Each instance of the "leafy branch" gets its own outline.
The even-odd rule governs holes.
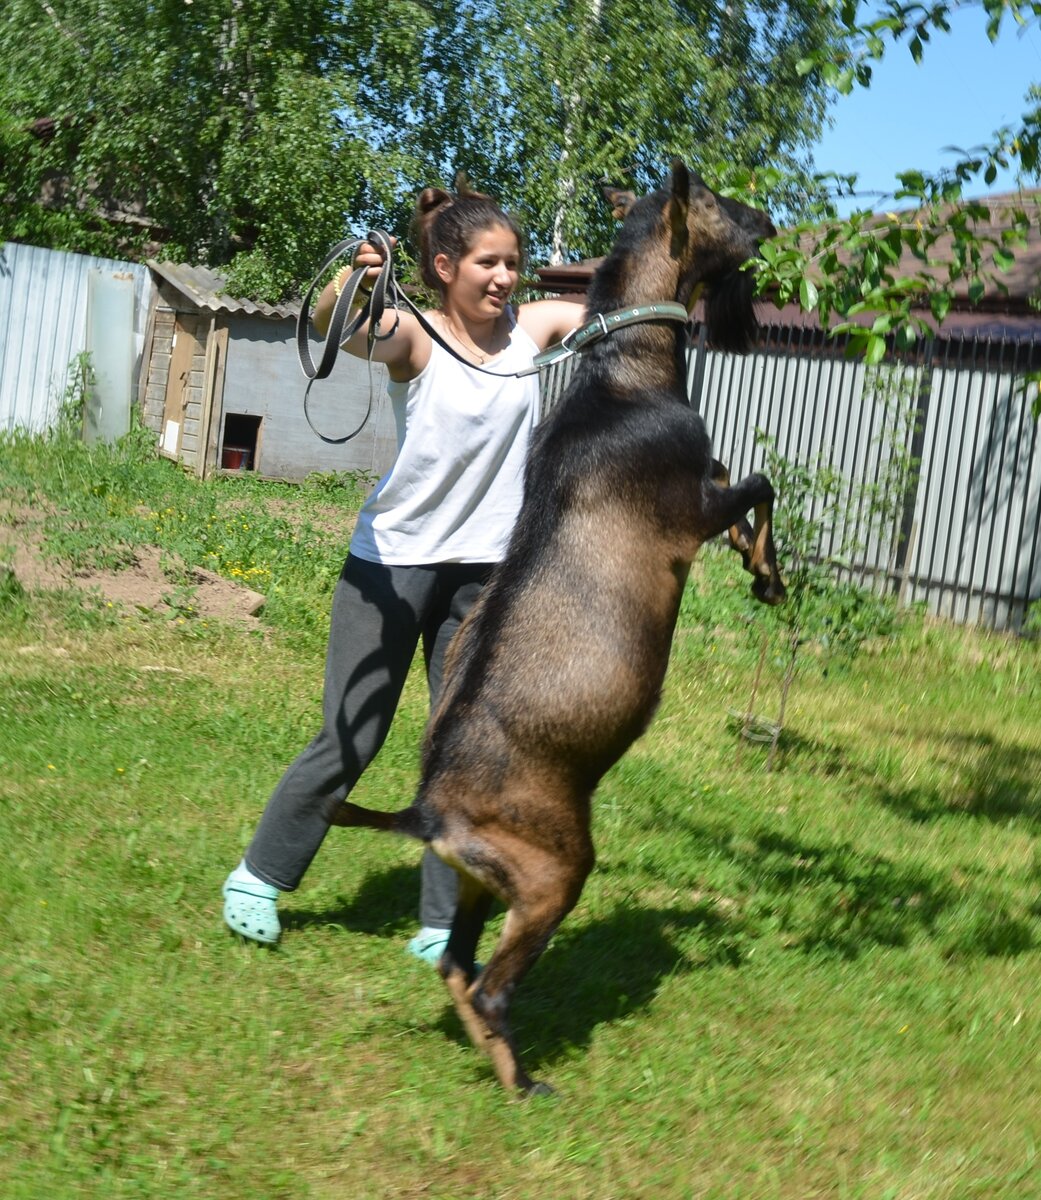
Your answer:
[[[1041,208],[1035,200],[1031,214],[1027,201],[1001,210],[1002,228],[992,229],[992,208],[985,203],[957,199],[957,189],[949,188],[940,193],[946,199],[928,201],[910,215],[856,212],[846,219],[821,224],[802,222],[763,245],[756,265],[759,294],[770,294],[779,305],[798,302],[804,311],[815,311],[824,329],[848,335],[852,354],[864,356],[871,366],[883,360],[890,337],[898,350],[908,350],[919,337],[929,337],[933,331],[922,305],[938,326],[947,317],[959,285],[963,285],[971,303],[982,301],[989,287],[1008,292],[1001,276],[1015,264],[1014,251],[1026,245],[1031,220],[1037,221]],[[924,199],[926,186],[905,173],[903,195],[914,194]],[[909,273],[905,270],[909,254],[918,267]]]
[[[906,37],[908,49],[916,63],[921,63],[933,33],[950,33],[949,17],[954,10],[966,7],[965,3],[902,3],[892,0],[882,5],[870,5],[876,14],[871,19],[861,20],[862,0],[842,0],[832,6],[847,35],[843,49],[838,53],[818,48],[799,61],[797,68],[803,75],[818,71],[823,81],[843,94],[848,94],[855,86],[870,87],[873,64],[885,56],[889,43],[897,43]],[[1006,15],[1022,27],[1041,16],[1041,3],[1018,0],[978,0],[986,15],[986,34],[991,42],[997,41]]]
[[[999,171],[1018,164],[1020,176],[1037,171],[1041,160],[1041,103],[1023,114],[1019,127],[996,130],[989,144],[962,151],[954,166],[934,174],[916,170],[900,173],[892,201],[903,210],[879,215],[862,209],[841,220],[832,209],[826,220],[804,220],[764,245],[755,266],[759,293],[769,295],[780,305],[797,302],[805,312],[815,312],[823,328],[848,335],[849,352],[875,366],[884,358],[890,345],[905,351],[943,322],[960,292],[973,304],[1008,289],[1003,277],[1015,264],[1015,253],[1026,246],[1031,225],[1041,226],[1041,203],[1025,194],[996,212],[986,203],[965,198],[973,183],[993,184]],[[843,0],[835,9],[847,36],[842,49],[819,49],[800,60],[797,69],[847,94],[856,86],[870,87],[872,63],[883,58],[888,45],[905,40],[916,62],[934,33],[948,31],[953,4],[886,3],[870,20],[860,20],[860,0]],[[1041,17],[1041,3],[1012,0],[979,0],[986,15],[986,36],[996,41],[1006,15],[1022,26]],[[1033,406],[1034,417],[1041,417],[1041,371],[1025,377],[1039,388]],[[852,193],[855,176],[842,181]],[[1036,102],[1041,97],[1035,88],[1029,96]]]

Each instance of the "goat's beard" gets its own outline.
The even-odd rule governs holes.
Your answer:
[[[758,330],[754,299],[755,279],[750,271],[734,270],[711,284],[706,302],[706,320],[710,344],[716,349],[737,353],[746,353],[754,344]]]

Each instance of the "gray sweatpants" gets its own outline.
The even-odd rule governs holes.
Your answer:
[[[331,816],[384,743],[417,647],[422,642],[432,704],[440,688],[445,648],[491,573],[491,564],[445,564],[401,567],[385,566],[349,555],[335,590],[325,671],[322,730],[285,772],[270,798],[244,857],[251,872],[281,890],[295,890],[329,830]],[[455,911],[458,888],[458,875],[427,849],[422,864],[420,919],[423,926],[449,928]]]

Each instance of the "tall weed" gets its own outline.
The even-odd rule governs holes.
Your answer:
[[[894,597],[856,579],[855,561],[873,539],[889,540],[895,549],[900,536],[898,524],[916,463],[911,454],[916,380],[878,369],[865,386],[878,393],[888,414],[877,448],[878,468],[876,478],[857,482],[846,478],[823,453],[810,462],[782,452],[776,440],[760,432],[757,436],[764,455],[764,470],[775,489],[774,540],[787,594],[786,602],[772,609],[753,604],[745,590],[733,616],[747,634],[758,660],[750,699],[744,708],[731,714],[742,738],[769,743],[766,770],[773,769],[784,727],[789,694],[799,668],[807,664],[827,677],[828,671],[847,670],[865,645],[894,636],[901,624]],[[707,609],[699,599],[685,600],[680,616],[718,622],[719,593],[713,590]],[[762,704],[760,685],[771,676],[779,677],[775,715],[768,718],[756,709]]]

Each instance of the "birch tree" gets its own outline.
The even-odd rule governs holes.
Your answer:
[[[658,184],[673,154],[682,153],[711,179],[750,189],[786,177],[780,201],[801,212],[814,190],[809,149],[824,118],[829,83],[817,72],[798,73],[797,64],[816,48],[834,49],[845,34],[836,15],[807,0],[730,0],[725,4],[677,0],[666,6],[623,0],[308,0],[205,0],[8,0],[0,13],[0,235],[45,245],[131,258],[152,254],[227,267],[234,290],[270,300],[298,291],[329,242],[377,224],[403,235],[415,193],[427,183],[450,183],[459,169],[513,210],[529,233],[532,260],[571,259],[603,252],[615,231],[599,190],[605,180],[642,190]]]
[[[765,172],[776,185],[775,200],[786,211],[802,211],[822,186],[813,180],[810,148],[825,121],[827,84],[816,76],[800,76],[797,66],[810,47],[837,47],[839,22],[817,4],[778,0],[708,4],[683,1],[669,5],[648,5],[631,0],[581,0],[549,6],[532,0],[515,0],[513,22],[503,22],[503,46],[498,53],[512,106],[522,116],[511,143],[504,144],[499,173],[529,227],[538,232],[541,255],[557,262],[604,251],[615,228],[600,198],[600,183],[626,184],[639,192],[658,185],[673,154],[681,154],[715,183],[727,184],[736,172],[753,189]]]

